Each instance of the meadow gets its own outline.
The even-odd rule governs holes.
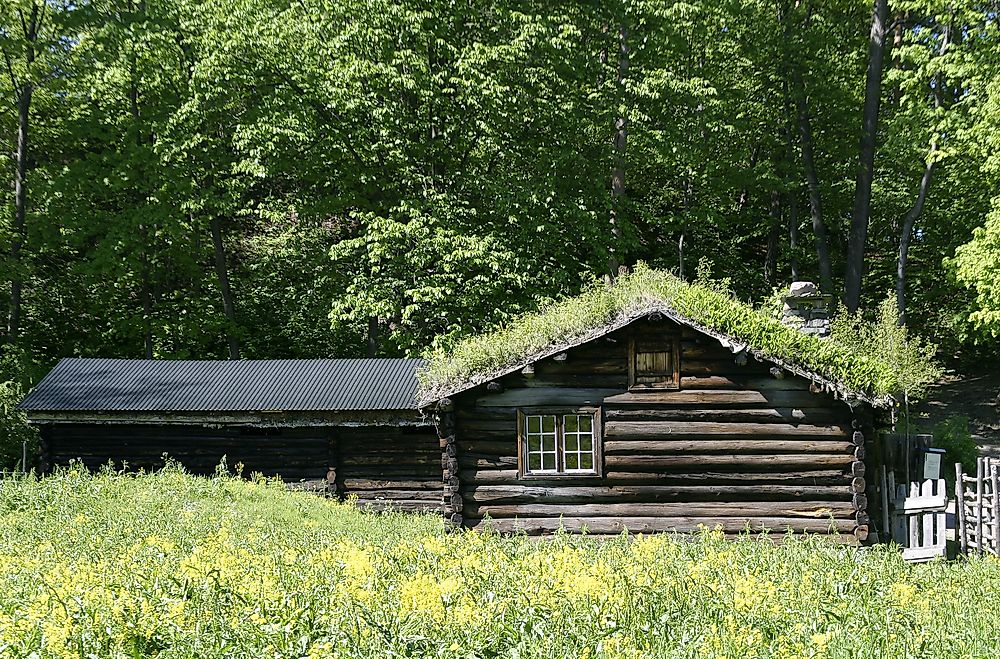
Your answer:
[[[477,533],[444,533],[438,516],[364,512],[308,494],[289,492],[279,483],[230,477],[196,478],[172,467],[154,474],[130,475],[64,470],[46,478],[14,477],[0,483],[0,657],[75,658],[98,657],[521,657],[1000,657],[1000,562],[990,558],[907,566],[893,549],[854,550],[811,538],[775,542],[751,535],[730,542],[708,529],[694,537],[622,536],[606,540],[560,535],[546,541]]]

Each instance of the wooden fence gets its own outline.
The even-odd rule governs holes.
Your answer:
[[[903,484],[896,485],[890,471],[886,490],[895,494],[892,504],[891,532],[893,540],[903,547],[903,559],[912,562],[928,561],[939,556],[946,556],[946,536],[947,528],[946,511],[948,503],[947,488],[944,479],[928,479],[921,482],[912,480],[908,486]]]
[[[962,464],[956,464],[956,534],[960,549],[963,553],[976,552],[1000,555],[1000,471],[1000,459],[989,457],[981,457],[977,459],[975,476],[965,475]]]

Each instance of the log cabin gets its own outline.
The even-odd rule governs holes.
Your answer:
[[[346,359],[210,361],[169,361],[114,359],[63,359],[20,404],[31,424],[39,428],[41,471],[76,461],[93,470],[110,463],[120,468],[153,470],[162,467],[168,457],[193,474],[213,474],[223,460],[231,470],[281,477],[287,483],[376,507],[390,506],[407,510],[440,509],[442,492],[440,449],[432,424],[416,412],[416,370],[424,363],[417,359]]]
[[[869,497],[876,500],[868,481],[877,428],[887,423],[893,399],[853,390],[826,375],[764,349],[760,335],[755,341],[725,333],[678,312],[671,300],[645,295],[597,322],[533,347],[525,354],[500,355],[503,365],[474,369],[457,378],[425,385],[420,404],[425,413],[434,415],[442,447],[445,519],[451,527],[545,534],[561,529],[599,534],[696,530],[704,526],[735,535],[743,530],[830,534],[843,543],[860,544],[869,540]],[[828,341],[827,298],[806,285],[784,298],[784,322],[761,323],[770,333],[807,333],[806,344]],[[444,357],[444,370],[457,366]]]
[[[433,359],[349,359],[240,361],[62,360],[19,406],[40,430],[42,470],[77,459],[93,470],[110,461],[133,468],[156,469],[168,456],[196,474],[213,473],[222,459],[251,473],[275,476],[366,505],[442,511],[448,528],[546,534],[561,529],[599,534],[696,530],[703,526],[734,534],[747,530],[827,533],[851,545],[868,542],[875,495],[872,478],[878,433],[893,416],[894,397],[833,376],[823,360],[834,361],[842,372],[874,373],[872,355],[855,356],[828,337],[827,297],[802,284],[785,296],[782,323],[716,292],[649,271],[635,275],[649,279],[660,289],[630,288],[629,279],[514,322],[515,335],[478,336]],[[481,364],[468,359],[468,348],[493,350]]]

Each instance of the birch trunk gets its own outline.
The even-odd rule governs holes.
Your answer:
[[[621,111],[615,120],[614,147],[614,165],[611,182],[611,210],[610,214],[611,236],[608,269],[612,279],[617,277],[621,263],[618,251],[622,237],[621,220],[621,209],[625,194],[626,152],[628,132],[628,120],[624,113],[624,82],[628,72],[629,62],[629,51],[626,26],[619,24],[619,54],[617,70],[617,84],[619,92],[619,107]]]

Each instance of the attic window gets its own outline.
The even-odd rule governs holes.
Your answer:
[[[630,390],[665,389],[678,389],[680,385],[680,361],[679,338],[675,336],[665,336],[665,337],[633,339],[630,343],[629,356],[629,378]]]
[[[593,476],[598,474],[599,462],[599,424],[597,411],[591,408],[586,409],[562,410],[545,409],[518,410],[519,433],[519,469],[521,477],[580,476]]]

